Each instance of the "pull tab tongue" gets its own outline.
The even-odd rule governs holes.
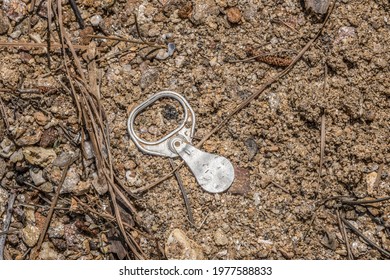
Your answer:
[[[176,138],[176,139],[172,141],[172,147],[181,158],[183,159],[194,175],[197,181],[204,190],[211,193],[218,193],[223,192],[229,188],[233,182],[234,178],[234,168],[230,161],[224,157],[204,152],[185,142],[181,139]]]

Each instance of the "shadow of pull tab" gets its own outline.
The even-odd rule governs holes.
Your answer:
[[[230,187],[234,180],[234,168],[230,161],[224,157],[202,151],[178,138],[177,138],[172,141],[172,147],[175,151],[185,162],[195,177],[200,186],[206,191],[212,193],[218,193],[226,191]]]

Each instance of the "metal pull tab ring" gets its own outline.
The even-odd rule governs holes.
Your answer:
[[[191,170],[200,186],[205,190],[212,193],[217,193],[225,191],[230,187],[234,180],[234,168],[230,161],[224,157],[202,151],[191,145],[195,127],[195,116],[194,112],[187,101],[180,95],[171,91],[163,91],[156,94],[133,109],[128,118],[128,130],[131,138],[137,147],[144,153],[174,158],[180,156]],[[147,141],[141,138],[135,133],[134,126],[134,122],[137,115],[145,109],[161,98],[171,98],[176,100],[180,103],[184,110],[184,118],[179,127],[169,133],[157,141]]]

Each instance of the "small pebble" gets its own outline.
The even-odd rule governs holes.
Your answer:
[[[190,239],[186,235],[186,233],[179,229],[174,229],[170,234],[165,245],[165,252],[167,259],[172,260],[172,259],[185,260],[204,260],[204,255],[202,249],[196,242]]]
[[[7,205],[8,198],[9,194],[8,193],[4,188],[0,186],[0,218],[4,212]]]
[[[53,127],[51,127],[44,131],[42,135],[40,140],[39,145],[44,148],[52,147],[57,139],[58,139],[58,130]]]
[[[23,148],[23,153],[25,158],[30,164],[39,166],[44,167],[45,167],[53,162],[56,157],[56,154],[53,149],[45,149],[40,147],[36,147],[32,146],[33,147],[27,147]]]
[[[3,178],[7,171],[7,166],[5,161],[1,158],[0,159],[0,181]]]
[[[38,241],[40,235],[40,231],[38,228],[38,227],[31,225],[27,225],[22,231],[22,238],[25,244],[30,248],[35,246]]]
[[[15,146],[13,142],[7,138],[4,138],[2,142],[0,144],[0,156],[5,158],[9,158],[13,153],[15,150]]]
[[[97,27],[95,26],[99,26],[99,25],[103,19],[102,18],[100,15],[95,15],[90,18],[91,25]]]
[[[231,7],[233,8],[229,8],[226,12],[227,18],[230,23],[236,24],[240,22],[241,20],[241,11],[236,7]]]
[[[22,149],[20,149],[16,151],[11,155],[10,160],[12,163],[21,162],[24,158]]]
[[[10,25],[10,20],[9,22],[8,16],[7,18],[2,10],[0,10],[0,35],[3,35],[7,33],[9,29]]]
[[[149,69],[145,71],[144,71],[141,78],[140,83],[141,90],[142,89],[146,89],[152,85],[153,84],[157,82],[159,75],[158,71],[155,69]]]
[[[41,169],[35,170],[33,169],[34,168],[30,169],[30,175],[32,179],[35,186],[39,186],[46,182],[46,181],[43,177],[43,171]]]
[[[217,245],[222,246],[227,245],[228,243],[228,239],[224,233],[222,229],[221,230],[220,228],[216,230],[214,234],[214,240]]]
[[[322,15],[326,13],[328,9],[330,1],[328,0],[305,0],[305,7],[306,9],[318,14],[320,14]]]
[[[43,183],[43,184],[39,186],[39,189],[44,192],[49,193],[53,192],[53,187],[52,183],[48,182],[47,182]]]
[[[253,138],[249,138],[245,141],[245,145],[247,149],[248,155],[249,160],[251,160],[255,157],[258,152],[258,147],[256,142]]]
[[[19,0],[4,0],[2,8],[6,13],[9,18],[17,22],[18,22],[25,17],[24,16],[28,14],[27,6],[23,1]]]
[[[47,124],[48,120],[48,119],[45,114],[44,114],[41,112],[35,112],[34,115],[33,115],[36,121],[39,125],[44,126]]]

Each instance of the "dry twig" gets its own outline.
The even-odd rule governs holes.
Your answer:
[[[112,40],[121,41],[137,44],[144,44],[153,47],[161,48],[165,48],[165,46],[151,43],[143,40],[141,41],[130,39],[123,38],[114,36],[93,35],[88,35],[85,37],[100,39]]]
[[[321,129],[320,152],[320,156],[319,173],[319,177],[323,176],[322,175],[322,170],[324,157],[325,145],[325,133],[326,135],[325,122],[326,118],[325,117],[325,110],[322,110],[321,121]],[[324,73],[324,81],[323,92],[325,96],[327,85],[327,66],[325,62]]]
[[[350,246],[346,230],[344,225],[341,220],[340,215],[339,209],[337,209],[336,212],[340,230],[344,240],[346,246],[348,259],[353,260],[353,255]]]
[[[187,211],[188,217],[191,224],[194,224],[194,220],[193,217],[190,203],[188,199],[187,193],[185,189],[180,175],[177,170],[174,173],[178,183],[180,189],[184,200]],[[169,157],[170,164],[173,169],[175,169],[175,165],[174,161],[170,158]]]
[[[388,258],[390,258],[390,252],[384,249],[372,241],[368,238],[356,228],[347,220],[345,218],[341,217],[341,219],[345,225],[347,225],[354,233],[360,237],[367,243],[371,246],[378,250],[379,252]]]
[[[68,171],[70,166],[78,159],[78,156],[73,158],[68,162],[64,168],[59,185],[58,186],[54,197],[51,203],[50,209],[48,213],[46,218],[45,223],[41,231],[37,246],[37,251],[39,251],[43,242],[44,239],[52,218],[60,193],[61,190]]]
[[[390,200],[390,197],[385,197],[381,198],[375,199],[370,199],[364,200],[366,199],[360,200],[350,200],[342,199],[341,202],[342,204],[355,205],[361,205],[377,203],[385,201]]]

